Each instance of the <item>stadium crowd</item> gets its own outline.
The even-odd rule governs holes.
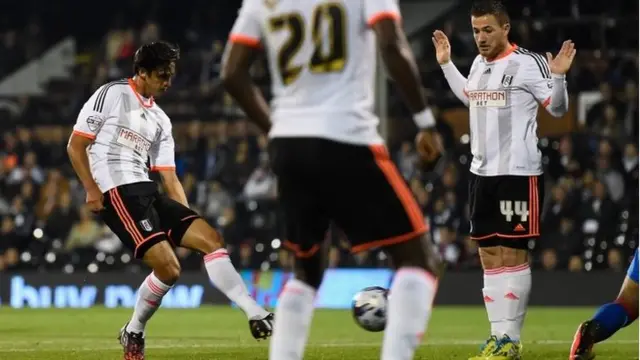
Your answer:
[[[131,54],[140,43],[162,38],[177,42],[183,52],[173,89],[158,102],[174,121],[177,168],[192,206],[223,233],[238,268],[287,267],[292,257],[281,248],[282,226],[277,205],[277,181],[269,167],[266,138],[244,118],[218,84],[217,77],[224,41],[237,7],[202,3],[196,12],[178,22],[166,16],[172,7],[160,5],[143,18],[135,8],[113,15],[114,22],[99,41],[80,41],[78,61],[71,81],[57,80],[49,84],[47,97],[3,97],[0,101],[0,218],[0,271],[61,269],[66,272],[125,268],[135,271],[138,266],[107,227],[84,207],[84,191],[71,170],[65,147],[77,112],[92,91],[107,81],[131,75]],[[587,111],[585,124],[577,122],[572,133],[541,137],[540,144],[546,167],[546,190],[541,241],[529,244],[537,267],[549,270],[589,271],[606,268],[623,271],[638,242],[638,33],[623,31],[627,21],[637,27],[637,2],[633,11],[625,1],[596,2],[592,1],[561,2],[533,0],[523,1],[513,21],[513,37],[519,45],[534,51],[555,51],[563,39],[571,37],[577,45],[579,56],[568,78],[573,102],[581,92],[600,91],[601,99]],[[469,239],[466,179],[470,159],[468,143],[454,137],[451,126],[441,119],[438,125],[448,152],[443,169],[435,176],[423,170],[409,136],[395,139],[389,144],[395,160],[430,222],[434,242],[451,269],[479,268],[476,244]],[[51,42],[42,32],[37,16],[20,26],[0,28],[0,78],[36,56]],[[421,62],[424,85],[437,112],[461,106],[450,92],[430,48],[430,26],[416,40],[424,43]],[[465,74],[475,54],[467,16],[449,14],[435,23],[450,36],[455,62]],[[376,267],[388,263],[383,253],[375,251],[351,255],[338,227],[327,232],[333,244],[330,255],[330,266]],[[410,122],[400,99],[392,89],[389,98],[391,123]],[[177,249],[185,269],[197,269],[201,264],[189,250]],[[253,70],[265,93],[270,93],[268,76],[263,60]],[[629,20],[622,14],[636,14]]]

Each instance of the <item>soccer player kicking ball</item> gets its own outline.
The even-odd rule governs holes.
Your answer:
[[[71,162],[87,193],[87,204],[92,211],[97,212],[108,226],[134,254],[153,270],[140,286],[132,318],[121,330],[119,338],[123,346],[125,360],[144,360],[145,325],[159,307],[163,297],[178,279],[182,269],[172,247],[180,246],[201,252],[204,256],[205,267],[212,283],[247,314],[252,335],[259,340],[271,335],[273,316],[251,298],[241,278],[232,265],[220,234],[189,207],[184,190],[175,172],[174,147],[171,121],[153,98],[167,90],[175,73],[176,63],[179,58],[179,49],[160,41],[140,46],[134,57],[134,77],[102,85],[87,101],[80,112],[68,145],[68,152]],[[159,194],[157,186],[148,176],[147,161],[149,157],[152,170],[159,171],[168,196]]]
[[[469,109],[472,161],[470,168],[469,196],[471,237],[478,242],[481,261],[484,272],[484,286],[482,293],[491,327],[490,335],[479,355],[470,360],[513,360],[521,358],[522,348],[520,336],[525,316],[531,285],[531,271],[529,266],[528,243],[540,236],[540,217],[544,192],[541,153],[537,147],[537,113],[539,104],[555,117],[563,116],[569,108],[565,76],[571,65],[576,52],[572,41],[565,41],[556,58],[548,53],[546,58],[510,43],[508,38],[510,27],[508,13],[499,1],[476,1],[471,9],[471,22],[479,54],[474,60],[467,78],[462,75],[451,61],[449,40],[442,31],[435,31],[433,38],[437,59],[453,92]]]
[[[618,296],[616,300],[600,307],[591,320],[583,322],[579,327],[574,337],[570,353],[569,360],[590,360],[595,359],[596,355],[593,349],[594,344],[604,341],[616,333],[620,329],[629,325],[635,321],[638,317],[639,305],[639,266],[638,251],[637,249],[634,258],[628,269],[627,273]]]

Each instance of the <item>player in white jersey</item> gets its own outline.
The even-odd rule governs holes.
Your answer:
[[[528,256],[528,242],[540,236],[540,217],[544,195],[541,154],[537,147],[536,120],[539,103],[556,118],[565,114],[568,108],[568,98],[565,77],[575,55],[573,43],[566,40],[556,58],[547,53],[547,59],[509,42],[508,37],[510,27],[508,14],[500,1],[474,2],[471,13],[471,21],[479,54],[474,61],[466,79],[450,60],[450,44],[442,31],[435,31],[433,40],[438,61],[453,92],[469,109],[473,161],[470,168],[469,201],[472,239],[477,240],[484,273],[483,297],[491,327],[491,335],[476,360],[505,360],[520,359],[522,349],[520,337],[531,286],[531,273]]]
[[[166,42],[154,42],[143,46],[134,53],[134,78],[111,82],[100,87],[87,101],[80,112],[68,145],[68,151],[72,164],[86,191],[88,208],[98,213],[109,227],[134,254],[153,270],[140,287],[132,319],[121,329],[119,340],[124,347],[124,360],[144,360],[144,330],[147,322],[159,307],[163,297],[172,287],[180,275],[180,265],[172,247],[180,246],[203,253],[205,266],[212,283],[240,307],[248,316],[252,335],[257,339],[270,337],[273,316],[254,301],[230,261],[221,236],[209,224],[190,208],[183,188],[175,172],[174,143],[170,119],[155,102],[154,97],[167,90],[175,73],[176,62],[179,58],[179,50]],[[148,176],[147,159],[152,169],[160,173],[167,195],[159,194],[157,186]]]
[[[400,25],[400,15],[397,0],[245,0],[231,33],[223,64],[222,77],[227,89],[254,122],[269,133],[271,162],[278,177],[279,195],[286,219],[286,246],[295,252],[295,278],[288,282],[278,302],[273,336],[270,343],[270,360],[302,359],[313,311],[313,300],[323,278],[325,251],[320,249],[330,222],[334,221],[347,235],[355,252],[384,246],[397,270],[392,286],[382,359],[411,358],[427,325],[441,267],[426,239],[427,228],[422,212],[392,161],[377,130],[378,120],[373,111],[376,61],[376,41],[389,72],[404,94],[417,124],[421,129],[418,145],[426,159],[434,160],[438,155],[433,128],[435,121],[423,95],[415,61]],[[253,53],[262,45],[269,61],[273,93],[271,110],[251,82],[249,70]]]

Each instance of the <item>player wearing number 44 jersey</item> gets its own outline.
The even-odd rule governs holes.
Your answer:
[[[469,109],[472,161],[470,170],[469,201],[472,239],[478,241],[481,261],[484,271],[484,287],[482,291],[491,328],[490,337],[475,360],[512,360],[521,358],[520,332],[524,321],[531,284],[531,277],[527,249],[528,242],[540,236],[540,215],[543,198],[543,184],[541,154],[537,147],[536,116],[540,105],[554,116],[561,117],[569,108],[565,77],[575,55],[573,43],[566,40],[556,58],[547,52],[546,58],[509,42],[508,38],[510,27],[508,14],[500,2],[493,0],[475,1],[471,11],[471,21],[476,43],[480,54],[476,57],[466,78],[460,73],[450,59],[450,44],[442,31],[435,31],[433,38],[437,59],[453,92]]]
[[[68,152],[73,166],[87,193],[87,206],[98,214],[127,247],[153,271],[140,286],[132,318],[121,330],[119,338],[124,350],[124,360],[144,360],[145,325],[159,307],[163,297],[172,287],[180,275],[180,265],[171,247],[180,246],[203,253],[205,266],[212,283],[240,307],[248,315],[251,332],[255,338],[267,338],[271,332],[273,316],[257,304],[250,296],[243,281],[230,262],[221,237],[214,229],[189,207],[183,188],[175,173],[174,146],[170,120],[153,98],[169,88],[180,50],[162,41],[143,45],[134,55],[134,78],[112,82],[102,86],[90,97],[81,110],[68,145]],[[155,183],[150,180],[146,163],[149,158],[152,170],[159,171],[168,196],[159,194]]]
[[[383,246],[398,269],[392,285],[382,356],[384,360],[411,359],[428,322],[441,265],[425,238],[427,230],[422,213],[392,161],[377,130],[378,119],[373,112],[377,46],[389,72],[403,93],[419,127],[418,147],[426,161],[433,161],[439,156],[433,116],[425,101],[414,59],[400,26],[400,14],[396,0],[245,0],[233,28],[225,54],[222,76],[227,89],[253,121],[269,132],[271,162],[278,177],[279,194],[286,218],[287,247],[296,253],[295,278],[287,283],[276,308],[276,321],[270,345],[270,360],[302,360],[313,311],[313,300],[323,276],[325,251],[320,247],[331,220],[343,229],[350,241],[354,252]],[[248,72],[253,51],[264,48],[270,64],[273,98],[270,109],[252,83]]]

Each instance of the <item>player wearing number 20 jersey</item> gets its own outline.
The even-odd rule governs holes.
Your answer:
[[[422,212],[392,161],[377,130],[378,119],[374,113],[374,81],[378,48],[390,74],[401,89],[421,131],[421,148],[427,160],[433,160],[436,155],[432,129],[435,121],[423,95],[415,62],[400,26],[400,13],[396,0],[245,0],[230,36],[230,44],[225,52],[222,75],[225,86],[251,119],[269,133],[271,164],[278,178],[278,192],[286,223],[286,246],[296,254],[295,278],[287,282],[276,309],[274,336],[270,344],[270,359],[301,359],[313,310],[313,298],[321,283],[324,270],[322,243],[330,222],[334,222],[346,235],[354,252],[383,246],[398,269],[392,286],[382,359],[410,358],[428,321],[440,266],[425,238],[427,229]],[[251,56],[257,47],[263,49],[269,61],[273,95],[271,110],[252,86],[248,73]]]
[[[378,119],[374,113],[374,99],[376,56],[375,34],[368,29],[367,22],[375,21],[377,16],[398,14],[397,6],[385,8],[382,1],[278,1],[251,0],[245,1],[230,35],[231,41],[258,47],[263,41],[272,76],[271,137],[301,137],[310,136],[363,145],[382,144],[383,140],[377,131]]]

